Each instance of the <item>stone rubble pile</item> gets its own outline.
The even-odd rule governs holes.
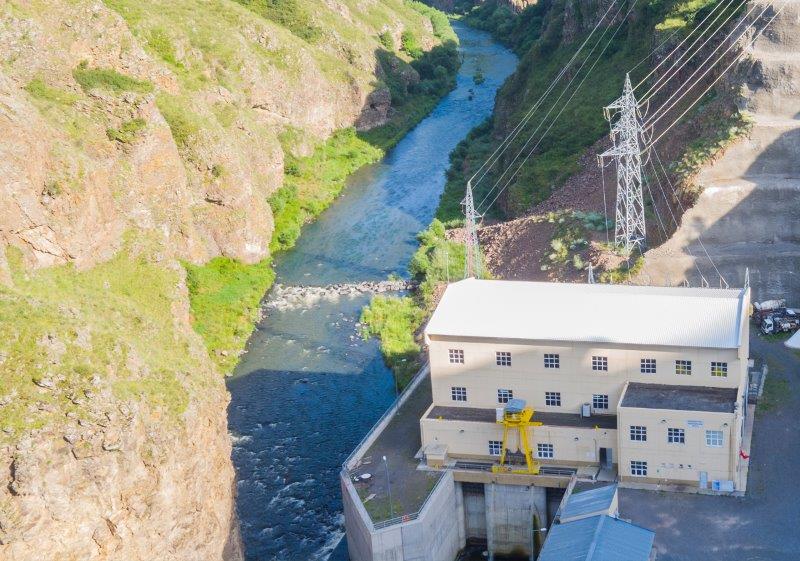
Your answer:
[[[356,283],[342,283],[325,286],[288,286],[280,284],[274,285],[269,298],[264,305],[266,309],[281,310],[309,307],[323,300],[334,300],[341,297],[352,297],[364,294],[376,294],[412,290],[415,286],[415,282],[404,280],[387,280],[385,281],[367,281]]]

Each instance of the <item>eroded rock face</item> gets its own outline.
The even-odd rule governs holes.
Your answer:
[[[321,7],[337,22],[308,43],[270,21],[233,4],[223,18],[198,0],[137,6],[123,2],[109,5],[101,2],[56,0],[45,10],[24,5],[0,13],[0,49],[4,63],[0,75],[0,175],[0,244],[20,247],[28,264],[40,267],[72,262],[82,268],[106,260],[121,248],[124,231],[139,229],[162,241],[172,255],[198,263],[222,254],[251,264],[267,257],[274,222],[267,198],[283,183],[284,150],[297,151],[287,137],[323,140],[337,129],[354,125],[363,130],[385,124],[391,115],[391,96],[386,88],[376,84],[378,34],[384,30],[398,37],[411,24],[425,46],[434,42],[430,22],[409,8],[401,14],[382,7],[385,18],[378,27],[362,13],[354,14],[345,2],[330,0]],[[115,87],[78,80],[79,65],[90,70],[110,70],[140,82],[143,87]]]
[[[38,433],[0,451],[3,466],[9,466],[1,478],[8,493],[0,493],[0,554],[3,559],[54,561],[70,560],[157,559],[181,561],[241,558],[232,499],[233,469],[229,461],[230,446],[224,417],[218,415],[228,402],[221,386],[205,402],[195,404],[184,416],[183,425],[169,430],[145,407],[123,405],[103,412],[96,420],[78,419],[64,430]]]

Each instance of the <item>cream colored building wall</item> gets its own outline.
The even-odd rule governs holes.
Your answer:
[[[622,407],[618,413],[619,447],[619,476],[633,481],[639,477],[631,475],[630,460],[645,461],[649,464],[646,480],[677,480],[698,482],[702,471],[707,472],[709,482],[713,480],[734,480],[739,459],[738,453],[740,445],[739,416],[732,413],[720,413],[634,408]],[[706,446],[705,430],[719,430],[723,432],[723,446],[718,448]],[[668,443],[667,428],[683,428],[685,432],[685,444]],[[630,440],[630,425],[647,426],[647,441],[642,442]]]
[[[566,463],[597,463],[599,459],[599,447],[612,448],[612,457],[616,459],[617,431],[613,429],[602,429],[547,426],[529,428],[529,441],[535,457],[538,443],[553,444],[554,456],[552,460],[541,459],[541,463],[553,463],[562,465]],[[489,440],[502,441],[502,426],[494,423],[473,422],[430,419],[426,416],[420,419],[423,449],[430,445],[444,444],[448,447],[447,454],[450,458],[492,460],[498,459],[489,455]],[[517,450],[518,437],[515,433],[511,440],[511,450]]]
[[[577,343],[560,345],[531,343],[523,344],[487,339],[453,341],[435,337],[428,342],[434,403],[439,405],[493,408],[498,406],[497,389],[512,389],[515,398],[523,398],[536,410],[573,413],[578,413],[582,403],[591,402],[593,394],[609,395],[609,413],[614,413],[626,381],[665,384],[744,388],[747,365],[746,359],[740,359],[738,350],[653,347],[627,348],[616,346],[600,346]],[[655,358],[657,362],[657,374],[640,374],[640,362],[641,358]],[[711,361],[728,362],[728,376],[724,378],[711,376]],[[608,357],[608,372],[592,371],[592,355]],[[560,354],[560,369],[544,369],[544,357],[546,353]],[[675,361],[679,360],[692,360],[692,375],[675,374]],[[545,405],[545,395],[547,391],[561,392],[561,407],[549,407]],[[467,388],[467,402],[456,402],[450,398],[453,385]],[[512,366],[508,367],[495,365],[497,351],[511,352]],[[450,364],[448,349],[464,350],[465,364]]]

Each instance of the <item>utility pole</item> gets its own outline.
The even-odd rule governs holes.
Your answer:
[[[475,211],[471,180],[467,182],[466,194],[462,204],[464,209],[465,221],[465,249],[466,265],[465,278],[481,278],[481,258],[477,227],[477,221],[482,217]]]
[[[389,472],[387,457],[384,455],[382,458],[385,467],[385,471],[387,482],[388,496],[390,511],[390,517],[394,519],[394,512],[392,499],[391,486]]]
[[[616,217],[614,243],[626,256],[630,256],[634,248],[638,247],[640,252],[646,241],[645,218],[642,184],[642,165],[641,161],[643,130],[642,125],[629,75],[626,74],[623,95],[603,110],[611,128],[611,136],[614,146],[600,155],[600,164],[604,158],[613,158],[616,164],[617,176]],[[616,118],[616,123],[611,121]]]

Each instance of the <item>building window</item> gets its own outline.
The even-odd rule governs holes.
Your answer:
[[[549,444],[537,443],[537,457],[543,459],[554,459],[554,444]]]
[[[502,451],[502,441],[490,440],[488,444],[489,454],[491,456],[500,456]]]
[[[560,354],[554,354],[544,353],[544,367],[550,369],[556,369],[560,368]]]
[[[593,394],[592,405],[594,409],[603,409],[607,410],[609,407],[609,399],[608,395]]]
[[[464,353],[463,349],[449,349],[449,362],[455,364],[464,364]]]
[[[723,447],[723,432],[720,430],[706,430],[705,433],[706,445],[710,447]]]
[[[676,374],[683,375],[691,375],[692,371],[692,365],[691,361],[687,360],[675,360],[675,370]]]
[[[592,356],[592,371],[608,371],[608,358],[603,356]]]
[[[647,430],[646,426],[630,426],[630,440],[635,441],[639,441],[643,442],[647,440]]]
[[[656,374],[656,359],[648,358],[643,358],[640,362],[640,372],[643,374]]]
[[[457,401],[466,402],[467,400],[467,393],[465,387],[451,387],[451,396],[453,401]]]
[[[545,392],[545,404],[548,406],[561,406],[561,392]]]
[[[509,400],[513,399],[513,390],[507,389],[498,389],[497,391],[498,403],[508,403]]]
[[[682,428],[668,428],[668,433],[667,435],[668,439],[668,443],[685,444],[685,430]]]
[[[498,351],[496,354],[496,364],[499,366],[506,366],[511,367],[511,353],[509,352]]]
[[[631,460],[630,465],[631,476],[647,476],[647,462],[638,460]]]
[[[715,362],[711,361],[711,376],[716,377],[721,377],[726,378],[728,371],[728,366],[727,362]]]

